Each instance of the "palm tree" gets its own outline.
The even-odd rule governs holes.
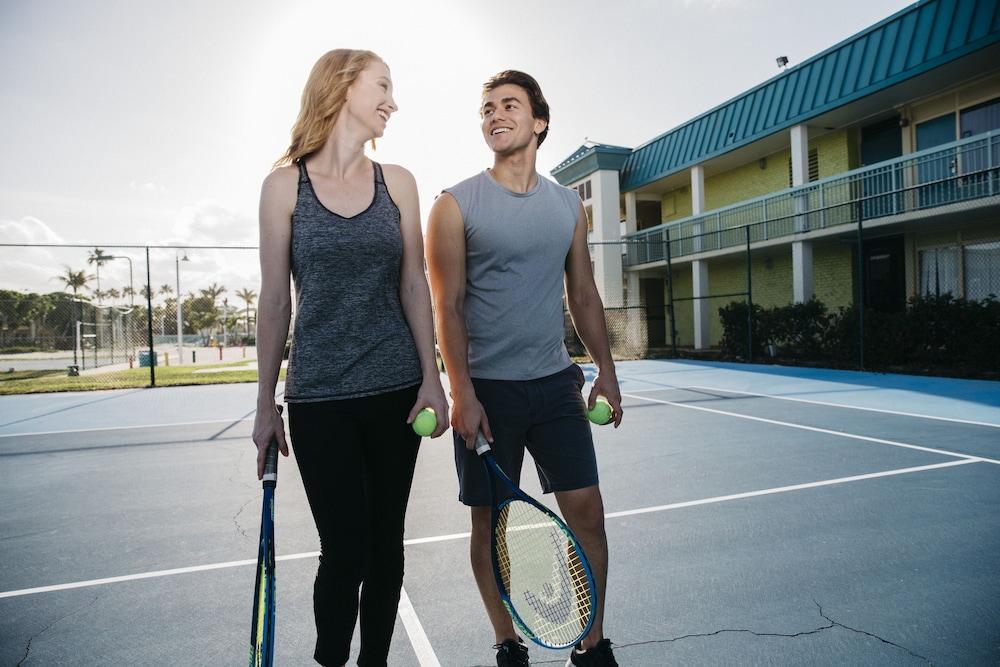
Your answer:
[[[96,247],[88,256],[88,264],[94,264],[96,267],[96,278],[97,286],[94,292],[99,304],[101,303],[101,299],[104,294],[100,288],[100,284],[99,269],[102,264],[110,261],[111,256],[106,254],[104,250]]]
[[[257,297],[257,294],[252,290],[248,288],[243,288],[236,291],[236,296],[244,301],[246,306],[245,310],[246,314],[246,335],[249,339],[249,310]]]
[[[225,293],[227,290],[225,286],[221,286],[213,282],[208,288],[202,289],[200,291],[202,296],[208,297],[214,306],[218,297]]]
[[[59,280],[65,284],[66,288],[71,289],[75,298],[79,289],[86,287],[88,282],[94,277],[89,275],[83,270],[75,271],[67,265],[64,265],[64,273],[54,277],[57,280]]]
[[[173,294],[173,287],[169,284],[164,283],[160,286],[159,290],[159,294],[164,295],[168,297]]]

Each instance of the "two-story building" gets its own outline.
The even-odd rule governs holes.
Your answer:
[[[975,300],[1000,292],[1000,3],[996,0],[923,0],[636,148],[587,143],[551,172],[561,184],[578,188],[591,222],[589,238],[595,277],[606,307],[632,319],[629,347],[640,351],[670,343],[667,306],[673,305],[677,344],[701,349],[718,343],[721,331],[717,308],[745,293],[751,280],[754,304],[773,306],[819,298],[832,309],[863,299],[868,308],[901,310],[912,295],[946,293]]]

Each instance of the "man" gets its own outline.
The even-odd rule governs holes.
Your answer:
[[[562,301],[564,291],[577,331],[600,370],[587,401],[591,408],[600,394],[612,405],[615,428],[622,422],[621,397],[610,350],[602,303],[594,282],[586,240],[587,220],[578,194],[536,174],[536,152],[548,132],[549,108],[535,79],[521,72],[504,70],[484,84],[481,107],[483,137],[495,156],[493,167],[444,191],[430,213],[427,241],[428,264],[439,323],[439,342],[454,402],[452,417],[461,502],[471,507],[472,534],[470,552],[474,575],[495,633],[498,667],[528,665],[528,653],[501,601],[490,568],[490,501],[488,478],[473,448],[477,433],[482,430],[502,468],[517,482],[526,446],[533,457],[544,492],[554,492],[565,519],[580,540],[590,560],[598,589],[598,605],[591,631],[572,651],[567,665],[617,665],[602,628],[608,559],[603,510],[593,443],[581,392],[584,382],[582,370],[571,361],[565,346]]]

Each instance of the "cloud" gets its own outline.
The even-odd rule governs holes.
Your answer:
[[[41,220],[27,215],[19,220],[0,220],[0,242],[7,243],[50,243],[55,244],[66,243],[63,239]]]
[[[0,289],[45,293],[61,290],[60,284],[53,278],[62,272],[64,264],[71,262],[71,256],[62,249],[31,247],[27,245],[0,246]],[[0,220],[0,243],[15,244],[58,244],[66,242],[40,219],[28,216],[17,220]],[[85,259],[72,262],[80,269],[86,266]],[[74,254],[83,254],[82,249],[77,249]]]
[[[131,190],[141,192],[147,194],[165,194],[169,191],[165,186],[157,184],[151,182],[139,183],[133,180],[129,182],[129,187]]]
[[[194,206],[182,209],[177,218],[174,228],[174,242],[180,245],[257,245],[257,222],[248,216],[238,214],[222,205],[212,202],[204,202]]]

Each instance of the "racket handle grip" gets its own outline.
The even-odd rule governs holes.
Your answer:
[[[483,433],[481,431],[477,433],[475,452],[480,456],[487,452],[491,451],[491,448]]]
[[[268,448],[265,455],[265,462],[262,480],[265,482],[276,482],[277,478],[278,452],[278,444],[276,440],[272,439],[269,444]]]

